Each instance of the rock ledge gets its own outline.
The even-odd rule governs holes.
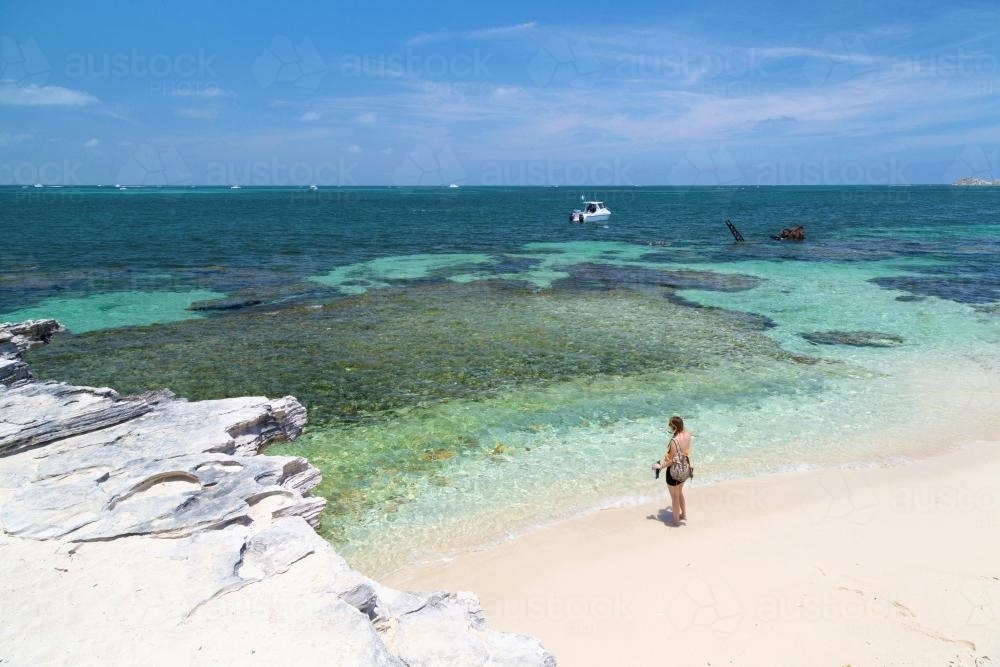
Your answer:
[[[263,664],[275,657],[274,637],[296,646],[297,658],[311,664],[408,665],[555,665],[555,659],[533,638],[489,630],[477,599],[469,593],[414,593],[391,590],[355,571],[314,530],[326,500],[308,495],[320,480],[320,472],[303,458],[258,455],[270,442],[297,438],[306,422],[306,409],[294,398],[249,397],[190,402],[164,391],[122,398],[114,390],[35,381],[21,355],[33,345],[46,343],[61,327],[52,319],[15,324],[0,324],[0,549],[50,544],[77,565],[55,568],[61,591],[101,584],[106,590],[87,620],[149,597],[130,577],[140,569],[162,596],[175,599],[161,624],[138,623],[134,639],[154,650],[165,626],[171,633],[165,646],[190,647],[190,664],[215,664],[221,657],[200,646],[202,630],[213,626],[212,613],[230,609],[233,599],[275,601],[283,596],[309,601],[309,620],[266,617],[270,640],[237,661]],[[0,652],[28,664],[43,660],[30,644],[18,643],[31,619],[9,618],[0,606]],[[80,629],[83,639],[64,650],[62,664],[115,664],[116,655],[85,644],[91,633]],[[15,582],[7,584],[6,595],[36,597],[38,583],[21,590]],[[120,562],[121,577],[106,577],[96,563]]]

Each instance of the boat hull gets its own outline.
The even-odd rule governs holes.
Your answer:
[[[570,221],[574,223],[596,222],[600,222],[609,220],[611,216],[611,212],[584,213],[575,212],[571,216]]]

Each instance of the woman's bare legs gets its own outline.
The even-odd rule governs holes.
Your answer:
[[[686,508],[686,502],[683,493],[684,484],[683,483],[677,487],[678,491],[677,494],[679,498],[680,515],[679,518],[682,521],[687,519]]]
[[[680,486],[674,486],[668,485],[668,489],[671,500],[672,525],[676,527],[680,525],[679,520],[681,513],[682,502],[680,498]]]

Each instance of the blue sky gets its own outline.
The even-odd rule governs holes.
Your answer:
[[[445,183],[503,185],[872,184],[942,183],[967,174],[998,178],[996,158],[1000,135],[1000,6],[996,2],[948,3],[696,3],[629,0],[613,3],[571,3],[248,3],[44,3],[4,3],[0,8],[3,71],[0,75],[0,184],[147,183],[401,185]]]

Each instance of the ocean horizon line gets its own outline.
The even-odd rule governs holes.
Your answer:
[[[953,188],[976,187],[987,188],[991,186],[962,185],[955,183],[846,184],[761,184],[721,185],[635,184],[605,185],[593,184],[565,185],[561,184],[545,185],[510,184],[463,184],[451,189],[449,185],[432,185],[356,184],[347,185],[323,184],[259,185],[238,183],[230,184],[216,184],[198,183],[182,185],[159,185],[122,183],[51,184],[40,183],[36,184],[0,184],[0,189],[22,189],[41,188],[62,189],[85,188],[117,188],[161,190],[184,190],[202,188],[227,189],[237,189],[276,190],[309,189],[313,187],[343,190],[361,188],[396,190],[484,189],[498,190],[518,188],[523,189],[592,189],[596,188],[613,190],[648,189],[671,189],[682,191],[734,190],[767,188],[774,189],[882,189],[914,187]]]

